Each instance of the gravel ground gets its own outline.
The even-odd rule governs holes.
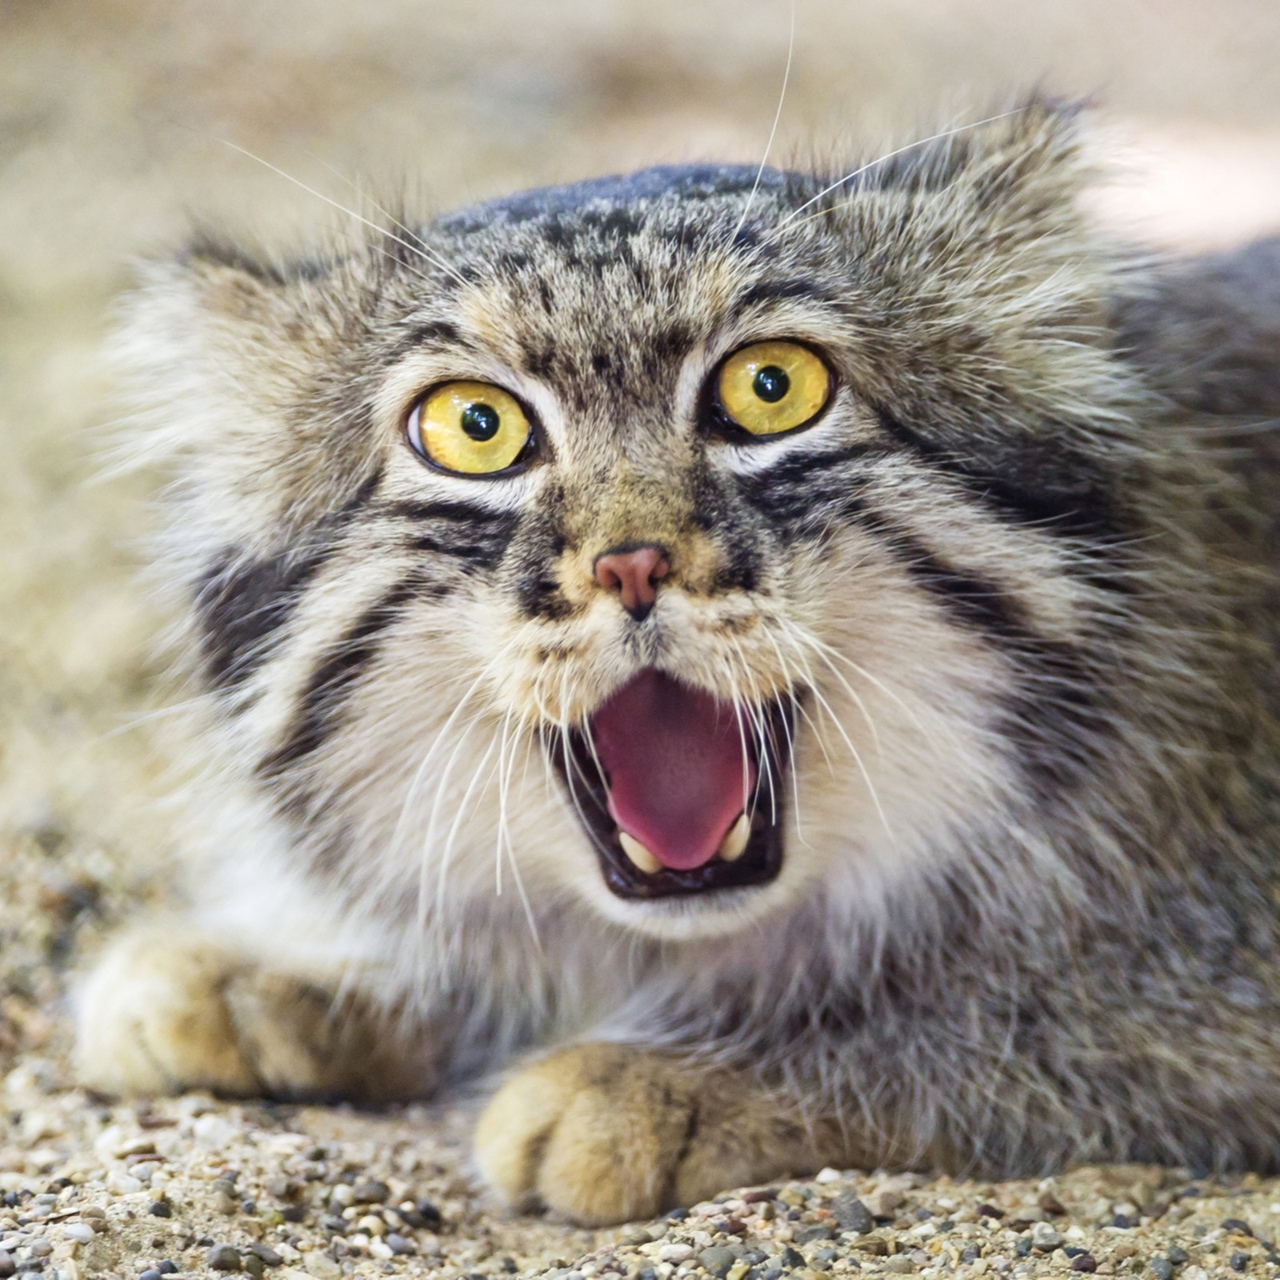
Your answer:
[[[10,1073],[4,1085],[5,1131],[0,1153],[0,1276],[42,1270],[49,1280],[248,1272],[288,1280],[404,1275],[444,1280],[501,1280],[507,1276],[584,1280],[613,1276],[636,1280],[820,1280],[821,1275],[1027,1276],[1085,1272],[1107,1275],[1149,1274],[1155,1280],[1280,1274],[1280,1257],[1272,1243],[1280,1229],[1280,1182],[1245,1175],[1225,1182],[1142,1166],[1088,1167],[1051,1179],[996,1184],[826,1169],[812,1179],[735,1191],[658,1221],[590,1232],[544,1219],[498,1214],[466,1174],[466,1110],[413,1107],[367,1116],[346,1109],[227,1104],[201,1094],[126,1105],[50,1088],[47,1064],[34,1058]]]
[[[598,1233],[498,1212],[467,1172],[465,1105],[386,1112],[228,1104],[201,1096],[126,1105],[77,1092],[67,1066],[69,987],[112,929],[174,894],[168,750],[151,725],[171,696],[153,646],[166,621],[137,582],[153,476],[93,482],[114,410],[100,346],[132,256],[175,244],[193,212],[280,241],[336,224],[333,209],[221,143],[243,145],[341,203],[359,203],[346,179],[408,174],[429,207],[645,163],[701,158],[757,160],[772,121],[787,43],[787,0],[272,0],[8,0],[0,6],[0,1199],[0,1271],[135,1280],[146,1272],[215,1275],[215,1264],[288,1279],[358,1275],[625,1277],[815,1280],[820,1273],[1039,1274],[1077,1270],[1173,1277],[1276,1273],[1266,1241],[1280,1233],[1280,1184],[1243,1178],[1228,1185],[1150,1169],[1082,1169],[1048,1183],[971,1184],[838,1173],[727,1197],[681,1218]],[[1059,6],[995,0],[796,0],[796,58],[774,156],[831,155],[850,133],[900,132],[1031,83],[1102,95],[1147,157],[1111,208],[1163,244],[1214,246],[1280,227],[1280,7],[1272,0],[1077,0]]]

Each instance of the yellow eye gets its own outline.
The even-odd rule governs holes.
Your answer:
[[[421,401],[411,415],[408,426],[410,442],[424,456],[442,469],[462,474],[477,475],[501,472],[515,463],[528,444],[532,427],[514,397],[492,384],[474,381],[455,381],[440,386]]]
[[[808,348],[792,342],[773,341],[750,345],[732,354],[722,366],[718,387],[720,404],[733,422],[754,435],[768,435],[789,431],[811,421],[829,400],[831,389],[831,376],[826,364]]]

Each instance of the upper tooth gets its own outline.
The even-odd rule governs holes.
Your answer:
[[[725,835],[719,847],[719,855],[723,860],[731,862],[741,857],[748,845],[750,836],[750,823],[747,813],[744,811]]]
[[[635,866],[643,873],[650,874],[661,870],[662,865],[656,857],[638,840],[625,831],[619,830],[618,837],[623,850]]]

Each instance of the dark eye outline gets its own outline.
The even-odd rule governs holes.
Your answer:
[[[541,456],[544,434],[540,421],[525,401],[510,390],[495,383],[488,384],[502,391],[518,404],[529,425],[529,433],[524,445],[514,461],[508,467],[492,472],[466,472],[449,469],[431,459],[415,440],[415,423],[425,402],[436,392],[452,383],[467,381],[483,382],[488,380],[453,377],[434,383],[419,394],[409,407],[402,424],[401,437],[419,462],[437,474],[472,481],[485,481],[508,478],[521,474]]]
[[[824,417],[837,397],[840,381],[831,360],[822,349],[809,341],[787,336],[772,336],[751,339],[725,353],[706,378],[699,396],[697,412],[698,421],[704,430],[716,433],[732,444],[767,445],[810,429]],[[827,371],[829,380],[829,393],[823,404],[811,418],[784,431],[765,434],[752,433],[734,420],[720,401],[719,386],[723,369],[730,359],[750,347],[772,342],[788,344],[803,348],[819,359]]]

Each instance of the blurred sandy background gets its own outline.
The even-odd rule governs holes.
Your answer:
[[[127,727],[163,700],[151,646],[161,622],[135,577],[153,477],[93,484],[95,445],[113,411],[99,350],[113,296],[128,285],[131,256],[175,245],[192,214],[281,243],[343,223],[329,206],[224,144],[246,148],[340,203],[358,203],[357,187],[406,188],[429,210],[514,188],[656,162],[701,158],[758,159],[769,132],[785,64],[790,10],[786,0],[257,0],[0,0],[0,1068],[19,1052],[53,1083],[63,1075],[62,977],[130,907],[154,892],[173,837],[162,794],[165,754],[148,730]],[[1217,246],[1280,227],[1280,3],[1272,0],[795,0],[796,53],[774,158],[841,153],[851,138],[881,139],[980,109],[1020,86],[1100,96],[1127,173],[1105,208],[1162,245]]]

